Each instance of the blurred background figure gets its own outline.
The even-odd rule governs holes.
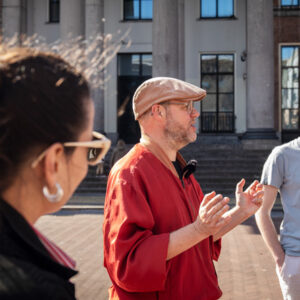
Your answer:
[[[68,280],[77,273],[74,261],[33,226],[42,215],[57,211],[66,203],[87,172],[88,166],[97,164],[108,150],[110,143],[103,135],[93,131],[94,107],[87,82],[84,77],[59,56],[27,48],[7,50],[3,48],[0,52],[0,219],[0,299],[75,299],[74,285]]]
[[[112,168],[114,164],[128,152],[128,148],[127,150],[126,145],[124,141],[125,140],[119,139],[116,146],[113,151],[111,156],[110,163],[110,168]]]

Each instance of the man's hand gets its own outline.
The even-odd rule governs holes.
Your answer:
[[[281,272],[284,262],[285,258],[285,254],[283,250],[280,254],[280,255],[276,260],[275,258],[276,265],[277,265],[280,272]]]
[[[248,216],[249,217],[252,215],[261,207],[262,203],[262,198],[264,194],[263,187],[262,183],[261,185],[256,179],[244,192],[243,190],[245,183],[245,179],[242,179],[236,186],[236,206],[244,211]]]
[[[204,234],[208,236],[213,235],[223,226],[230,222],[230,216],[225,217],[224,214],[228,211],[229,207],[228,205],[229,199],[228,197],[223,198],[222,195],[218,195],[214,192],[209,193],[211,194],[206,194],[200,206],[199,211],[198,217],[194,223],[195,228],[199,234]]]

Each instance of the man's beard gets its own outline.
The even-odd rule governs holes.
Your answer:
[[[174,149],[178,150],[182,148],[188,144],[194,141],[189,135],[189,128],[184,127],[172,118],[172,116],[168,113],[166,125],[164,129],[164,135],[168,143],[172,149]]]

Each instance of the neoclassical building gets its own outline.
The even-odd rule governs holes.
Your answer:
[[[266,145],[288,140],[300,135],[299,80],[300,13],[298,0],[120,0],[0,0],[2,36],[9,37],[16,33],[35,34],[42,36],[50,43],[67,38],[70,34],[87,38],[94,33],[112,34],[129,32],[115,57],[106,68],[107,80],[103,91],[95,93],[96,113],[95,128],[103,131],[115,141],[120,137],[128,143],[135,143],[139,137],[139,130],[131,111],[131,97],[137,86],[146,79],[156,76],[171,76],[190,82],[207,90],[207,97],[203,102],[195,104],[201,113],[197,127],[199,135],[209,139],[235,138],[246,144],[262,144]]]

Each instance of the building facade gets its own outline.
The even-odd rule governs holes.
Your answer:
[[[15,33],[36,34],[43,37],[49,43],[66,38],[70,35],[88,37],[95,33],[112,34],[129,32],[124,38],[123,44],[114,58],[106,68],[107,80],[103,91],[94,92],[96,107],[95,128],[103,131],[115,141],[120,137],[127,143],[136,143],[139,138],[139,129],[131,110],[131,98],[137,86],[146,79],[156,76],[171,76],[190,82],[207,90],[207,98],[196,106],[200,113],[197,129],[199,134],[212,139],[234,137],[248,144],[270,144],[291,139],[300,134],[299,85],[299,61],[300,19],[299,0],[152,0],[1,0],[3,37],[9,37]]]
[[[282,1],[274,0],[274,45],[275,95],[274,100],[276,112],[276,127],[281,132],[282,142],[290,140],[299,136],[300,124],[299,95],[299,57],[300,35],[300,5],[299,1]]]

